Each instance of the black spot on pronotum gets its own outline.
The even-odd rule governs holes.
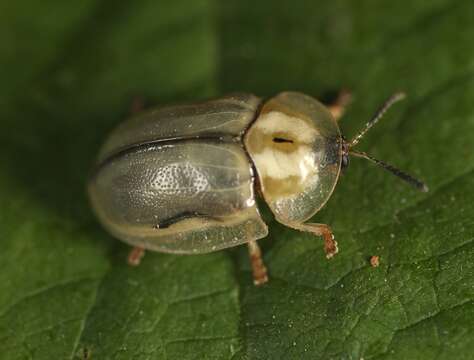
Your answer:
[[[278,143],[293,143],[293,140],[289,139],[282,138],[278,137],[274,137],[273,140],[273,142]]]

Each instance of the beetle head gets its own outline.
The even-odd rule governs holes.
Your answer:
[[[375,158],[363,152],[357,152],[351,148],[355,147],[368,131],[371,128],[380,120],[388,109],[395,103],[405,98],[405,94],[400,92],[393,95],[389,98],[375,114],[373,117],[366,125],[352,140],[347,141],[343,137],[342,142],[342,155],[341,170],[348,166],[349,160],[349,155],[366,159],[379,166],[405,181],[409,184],[421,191],[427,192],[428,188],[426,184],[410,175],[398,169],[393,166]]]
[[[344,171],[349,165],[349,149],[350,151],[349,143],[342,135],[342,150],[341,167],[341,171]]]

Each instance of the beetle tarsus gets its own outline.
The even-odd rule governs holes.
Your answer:
[[[337,243],[334,239],[334,236],[331,229],[328,225],[324,224],[310,223],[304,223],[302,224],[298,223],[294,223],[282,222],[287,226],[303,232],[309,232],[317,236],[322,236],[324,241],[324,248],[326,255],[327,259],[331,259],[335,255],[338,253],[338,247]]]
[[[131,266],[138,266],[140,263],[142,259],[145,254],[145,252],[144,248],[138,247],[133,247],[133,249],[129,252],[128,259],[128,264]]]
[[[249,241],[248,244],[249,253],[251,262],[254,281],[254,285],[258,286],[262,285],[268,282],[267,269],[263,261],[260,248],[256,242],[257,241]]]
[[[349,90],[345,89],[342,89],[333,103],[328,105],[328,109],[336,120],[339,120],[344,114],[348,105],[352,102],[352,94]]]
[[[338,253],[338,245],[336,241],[334,240],[334,236],[329,228],[327,232],[323,232],[322,236],[323,236],[325,243],[324,250],[325,248],[326,257],[327,259],[331,259],[332,257]]]

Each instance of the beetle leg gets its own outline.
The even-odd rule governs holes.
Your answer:
[[[139,247],[135,246],[137,247],[133,247],[128,256],[128,264],[131,266],[137,266],[140,264],[141,260],[145,254],[145,252],[144,248]]]
[[[130,105],[130,107],[129,111],[131,115],[134,115],[143,111],[145,106],[143,98],[136,96],[138,97],[134,97]]]
[[[339,93],[337,97],[333,103],[328,105],[328,109],[336,120],[337,121],[343,116],[346,110],[347,106],[351,103],[352,99],[352,95],[348,90],[343,89]]]
[[[253,240],[248,242],[248,247],[253,274],[254,280],[254,284],[258,286],[265,284],[268,280],[267,271],[266,267],[263,262],[261,254],[261,250],[256,241]]]
[[[284,223],[288,226],[298,230],[306,232],[310,232],[318,236],[322,236],[324,241],[324,248],[326,255],[328,259],[332,258],[334,255],[338,253],[338,248],[337,243],[334,239],[334,236],[330,227],[326,224],[306,223],[301,224],[297,223]]]

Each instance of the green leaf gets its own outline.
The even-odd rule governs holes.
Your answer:
[[[0,359],[13,359],[470,359],[474,350],[474,220],[474,153],[471,142],[474,131],[474,2],[445,0],[393,2],[336,0],[332,2],[267,0],[193,1],[175,0],[120,2],[87,0],[76,2],[20,0],[0,3],[0,239]],[[430,193],[420,194],[369,163],[354,158],[325,208],[313,219],[332,225],[341,251],[332,261],[325,260],[321,239],[285,228],[265,213],[270,229],[270,236],[261,242],[270,275],[269,285],[253,287],[245,246],[199,257],[147,253],[140,267],[132,269],[125,264],[128,247],[102,231],[89,208],[85,192],[86,179],[98,149],[108,132],[125,116],[135,95],[159,104],[204,98],[242,90],[268,97],[282,90],[298,90],[326,100],[341,87],[352,90],[355,100],[340,123],[349,139],[368,119],[386,97],[399,89],[409,93],[408,101],[396,107],[362,142],[359,148],[405,169],[429,183]],[[372,255],[380,256],[380,266],[373,269],[368,261]]]

